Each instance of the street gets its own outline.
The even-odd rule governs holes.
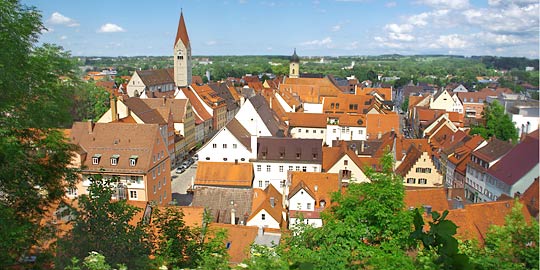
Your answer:
[[[171,171],[171,176],[172,182],[171,191],[173,200],[176,200],[177,205],[187,206],[191,204],[192,198],[192,194],[187,194],[187,189],[191,186],[192,180],[195,176],[197,164],[199,162],[195,162],[193,165],[188,168],[182,173],[176,173],[176,169]]]

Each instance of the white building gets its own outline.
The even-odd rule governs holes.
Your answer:
[[[213,138],[208,141],[197,153],[200,161],[226,162],[249,162],[250,159],[255,159],[257,152],[257,140],[256,136],[252,135],[235,119],[233,119],[223,128],[216,133]]]

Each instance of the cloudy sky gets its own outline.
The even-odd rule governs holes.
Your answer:
[[[194,55],[290,55],[295,47],[300,56],[377,55],[384,54],[436,54],[521,56],[532,58],[539,58],[539,0],[418,0],[403,1],[395,0],[322,0],[308,1],[254,0],[225,0],[221,1],[195,0],[124,1],[22,0],[23,4],[37,7],[42,13],[44,25],[48,29],[42,33],[41,42],[54,43],[62,46],[76,56],[112,56],[171,55],[181,8],[183,11]]]

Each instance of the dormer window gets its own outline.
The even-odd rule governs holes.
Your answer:
[[[94,165],[98,165],[100,161],[100,159],[102,155],[100,154],[95,154],[92,158],[92,164]]]
[[[110,161],[111,165],[116,166],[118,164],[118,160],[120,155],[114,154],[116,155],[111,156],[111,157]]]
[[[130,158],[130,166],[134,167],[135,166],[136,166],[138,158],[138,156],[136,155],[132,155]]]

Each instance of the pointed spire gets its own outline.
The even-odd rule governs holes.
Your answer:
[[[294,63],[299,63],[300,61],[300,60],[297,54],[296,53],[296,48],[294,48],[294,52],[292,56],[290,61]]]
[[[181,10],[181,14],[179,22],[178,27],[177,33],[174,45],[176,45],[180,39],[181,40],[187,48],[189,45],[189,38],[184,20],[182,8]]]

